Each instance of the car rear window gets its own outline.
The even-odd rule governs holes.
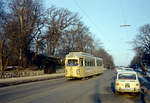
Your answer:
[[[136,74],[126,73],[122,74],[119,74],[118,79],[127,79],[136,80]]]

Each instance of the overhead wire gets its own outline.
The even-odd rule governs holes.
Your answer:
[[[126,23],[126,20],[123,18],[125,17],[123,5],[122,3],[124,2],[121,0],[120,1],[120,5],[121,15],[123,19],[123,22]]]
[[[101,30],[100,31],[100,27],[99,29],[96,24],[95,24],[91,18],[85,11],[85,10],[82,9],[84,8],[81,8],[80,4],[76,1],[78,0],[72,0],[81,11],[82,12],[84,12],[83,13],[87,18],[93,25],[93,27],[94,25],[98,32],[100,32],[102,34],[103,34]]]

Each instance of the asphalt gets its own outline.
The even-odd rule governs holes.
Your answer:
[[[138,97],[135,96],[117,95],[114,94],[113,77],[115,75],[114,71],[108,70],[101,74],[102,75],[92,77],[86,80],[65,80],[65,78],[63,78],[48,80],[43,81],[33,82],[17,85],[16,85],[5,87],[0,88],[0,103],[142,103],[141,100],[140,96]]]

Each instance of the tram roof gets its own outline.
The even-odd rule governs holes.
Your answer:
[[[79,52],[78,52],[70,52],[69,55],[76,55],[89,56],[94,56],[90,54],[89,53]]]
[[[102,58],[96,57],[88,53],[82,52],[68,52],[70,53],[66,55],[67,57],[73,55],[80,56],[91,57],[95,58],[94,57],[97,59],[101,59],[102,61]]]

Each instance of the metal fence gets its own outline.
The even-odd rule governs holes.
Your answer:
[[[44,73],[44,71],[42,70],[38,70],[40,71],[15,71],[11,72],[7,71],[3,72],[0,72],[0,79],[10,78],[17,77],[21,77],[34,76],[43,75]]]

